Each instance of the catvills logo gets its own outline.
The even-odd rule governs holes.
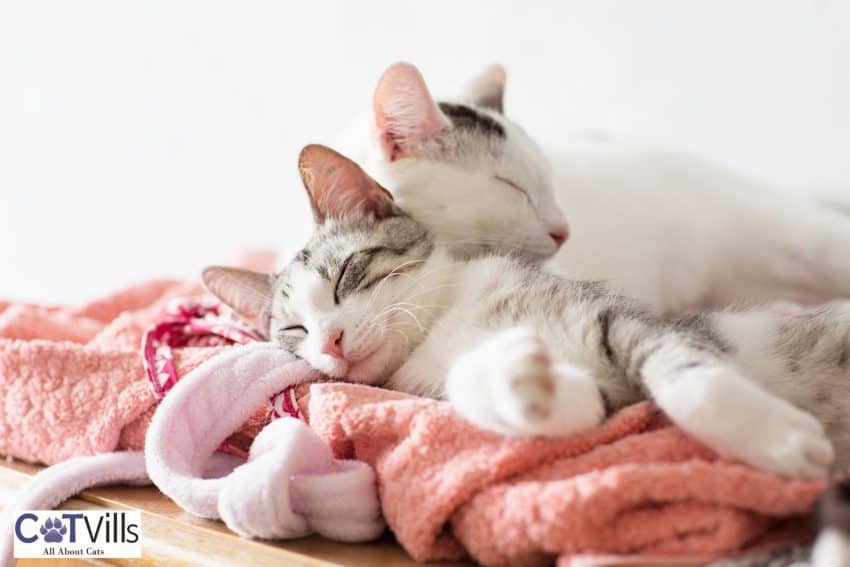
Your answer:
[[[14,524],[14,557],[19,558],[65,558],[79,557],[120,558],[141,558],[141,513],[137,511],[55,511],[27,511],[19,513]]]

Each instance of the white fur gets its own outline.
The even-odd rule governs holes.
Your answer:
[[[535,330],[527,327],[519,327],[497,333],[457,359],[451,367],[446,382],[446,396],[461,416],[488,429],[508,435],[531,435],[564,436],[595,426],[604,418],[604,405],[592,377],[587,372],[567,364],[554,364],[545,345]]]
[[[568,364],[566,358],[591,369],[590,356],[580,348],[581,337],[562,337],[523,326],[493,333],[483,331],[474,324],[477,304],[467,299],[483,296],[496,286],[504,290],[523,285],[521,274],[510,271],[511,262],[500,256],[463,263],[452,259],[444,249],[437,249],[416,272],[389,277],[367,293],[350,295],[337,306],[331,301],[335,282],[323,279],[310,270],[297,267],[290,275],[290,303],[296,311],[280,315],[279,328],[302,323],[310,330],[295,352],[312,366],[334,376],[367,383],[385,383],[396,390],[448,399],[463,416],[482,427],[509,435],[533,435],[564,436],[599,424],[605,416],[603,402],[591,374],[577,365]],[[346,359],[332,361],[318,350],[322,327],[329,325],[344,330]],[[575,312],[575,325],[563,325],[581,335],[589,319]],[[571,351],[556,360],[549,355],[552,342]],[[351,357],[358,345],[367,356]]]
[[[721,455],[738,459],[758,468],[794,477],[823,477],[834,458],[833,448],[821,425],[813,416],[782,399],[770,394],[730,368],[720,367],[698,368],[694,370],[679,370],[676,377],[670,377],[666,368],[654,368],[648,363],[645,375],[656,402],[679,427],[696,435]],[[665,366],[675,366],[676,354],[672,353],[662,361]]]
[[[479,327],[483,307],[475,298],[508,294],[530,284],[511,260],[497,256],[464,262],[452,258],[439,247],[416,272],[386,279],[371,292],[352,295],[337,305],[327,301],[335,283],[303,274],[289,280],[294,295],[301,286],[310,291],[299,305],[301,321],[319,321],[332,316],[353,343],[363,342],[365,351],[379,353],[350,363],[347,376],[356,381],[385,384],[391,388],[412,393],[447,398],[461,415],[479,426],[508,435],[567,435],[599,424],[604,417],[604,404],[594,379],[611,371],[598,348],[598,311],[577,305],[556,311],[557,324],[546,324],[546,314],[528,315],[527,322],[539,321],[541,325],[489,330]],[[714,327],[735,354],[731,358],[698,348],[674,333],[652,338],[639,317],[622,323],[618,330],[646,343],[648,349],[658,348],[640,370],[650,395],[675,423],[726,457],[735,458],[762,469],[793,477],[823,477],[835,456],[822,424],[803,408],[812,397],[805,380],[789,373],[769,350],[768,337],[775,337],[783,314],[769,309],[712,315]],[[322,366],[322,356],[303,348],[297,352],[316,368]],[[367,320],[367,327],[380,327],[366,337],[359,329]]]
[[[500,159],[482,156],[475,160],[462,163],[406,158],[388,162],[380,146],[369,133],[371,129],[369,116],[364,116],[338,139],[337,147],[392,193],[399,206],[412,214],[442,243],[474,253],[482,244],[523,251],[527,255],[540,259],[552,256],[558,250],[548,233],[566,228],[567,222],[555,201],[548,162],[543,154],[521,129],[510,123],[506,123],[507,141]],[[526,191],[529,198],[498,180],[496,176],[510,179]]]
[[[294,266],[299,273],[295,275],[300,285],[293,287],[292,303],[294,311],[292,315],[302,324],[311,329],[311,333],[305,335],[297,354],[310,361],[313,367],[330,376],[339,377],[344,376],[349,370],[342,360],[323,353],[321,349],[331,330],[350,327],[342,317],[336,313],[333,298],[333,289],[316,273],[300,266]]]
[[[850,567],[850,541],[845,533],[835,528],[829,528],[824,530],[819,534],[812,551],[811,567]]]
[[[548,265],[555,272],[582,280],[605,280],[615,290],[665,312],[685,312],[778,298],[809,303],[850,295],[850,263],[845,259],[850,246],[850,221],[844,214],[809,200],[788,195],[725,168],[685,154],[641,150],[616,143],[565,142],[567,149],[550,156],[555,174],[534,142],[509,119],[500,120],[507,130],[507,143],[501,159],[457,164],[410,156],[390,162],[371,134],[370,117],[365,116],[340,138],[338,146],[394,194],[401,207],[410,212],[444,242],[501,242],[536,259],[556,252],[547,232],[568,220],[572,237]],[[521,184],[531,196],[531,205],[492,178],[500,174]]]
[[[850,247],[850,220],[845,215],[808,200],[791,196],[713,164],[688,155],[634,150],[625,147],[585,146],[553,156],[558,202],[573,226],[571,240],[548,265],[555,271],[575,278],[604,280],[621,293],[641,299],[666,312],[682,312],[779,298],[810,303],[850,295],[850,265],[845,258]]]

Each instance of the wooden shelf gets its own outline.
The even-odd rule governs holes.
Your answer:
[[[65,502],[59,509],[128,509],[142,511],[143,559],[118,559],[93,561],[87,564],[138,565],[228,565],[315,567],[412,567],[417,565],[389,535],[380,541],[366,544],[346,544],[329,541],[317,536],[281,542],[264,542],[241,538],[229,530],[220,522],[201,519],[185,513],[153,487],[134,487],[118,486],[89,490]],[[0,506],[5,505],[16,490],[23,486],[38,467],[15,463],[1,463],[0,468]],[[45,567],[53,562],[46,560],[21,560],[16,565],[31,567]],[[472,563],[460,562],[439,562],[439,567],[469,567]],[[82,561],[62,560],[60,565],[86,564]]]

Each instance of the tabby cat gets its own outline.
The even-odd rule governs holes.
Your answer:
[[[326,147],[310,145],[302,151],[299,164],[317,224],[311,240],[278,275],[220,267],[207,268],[203,279],[210,290],[286,349],[329,376],[449,400],[461,415],[482,427],[509,435],[562,436],[599,424],[611,412],[640,400],[653,399],[675,423],[719,452],[765,470],[791,476],[822,477],[833,461],[833,443],[838,450],[840,465],[846,465],[850,432],[850,390],[846,383],[850,370],[850,303],[835,302],[813,310],[782,305],[736,312],[728,311],[685,317],[662,317],[596,283],[576,281],[553,275],[522,259],[492,253],[468,259],[455,256],[394,202],[392,196],[353,162]]]

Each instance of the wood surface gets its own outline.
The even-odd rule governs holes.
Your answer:
[[[138,510],[142,512],[143,559],[69,560],[19,560],[18,567],[47,567],[53,563],[65,566],[98,564],[135,566],[164,565],[235,566],[240,565],[265,566],[320,567],[412,567],[417,565],[389,535],[377,542],[361,544],[347,544],[329,541],[318,536],[281,542],[264,542],[238,537],[220,522],[201,519],[187,514],[153,487],[114,486],[89,490],[65,502],[60,509],[117,509]],[[0,462],[0,508],[4,505],[38,468],[32,465]],[[469,567],[472,563],[458,562],[440,562],[432,564],[442,567]]]

